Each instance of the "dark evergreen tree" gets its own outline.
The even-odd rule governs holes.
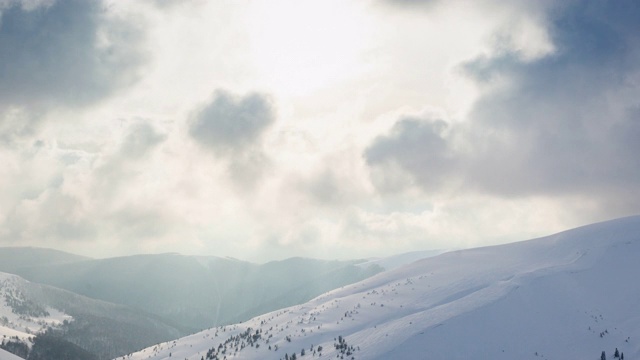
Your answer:
[[[619,351],[616,347],[614,354],[614,358],[619,358],[620,356]]]
[[[601,360],[606,360],[606,356],[605,351],[602,351],[601,356]]]
[[[10,340],[7,342],[4,341],[4,339],[0,345],[0,348],[17,356],[23,358],[27,358],[29,351],[29,346],[25,343],[21,341],[16,339],[17,340]]]
[[[41,334],[36,337],[30,353],[27,359],[30,360],[49,360],[54,359],[77,360],[98,360],[97,356],[73,344],[58,337],[47,334]]]

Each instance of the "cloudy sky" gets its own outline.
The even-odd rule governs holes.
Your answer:
[[[88,1],[84,0],[0,0],[0,246],[44,246],[97,257],[154,252],[220,255],[260,261],[296,256],[343,258],[379,256],[414,250],[470,247],[526,239],[597,221],[640,213],[640,2],[629,0],[506,1],[488,0],[211,0]]]

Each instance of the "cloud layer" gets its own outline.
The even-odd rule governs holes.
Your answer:
[[[136,78],[136,71],[144,59],[144,52],[140,47],[142,34],[134,25],[107,13],[101,1],[58,0],[28,7],[29,2],[11,1],[0,8],[0,88],[0,107],[12,106],[25,107],[62,105],[67,106],[79,106],[94,102],[133,82]]]
[[[419,249],[471,246],[517,240],[595,221],[639,212],[640,177],[640,5],[633,1],[468,1],[382,1],[348,4],[340,1],[319,5],[311,11],[292,0],[277,0],[266,7],[258,2],[139,2],[60,0],[0,1],[0,216],[0,243],[58,247],[90,255],[158,251],[219,254],[261,260],[297,255],[331,257],[376,256]]]
[[[602,213],[623,214],[637,208],[629,203],[627,194],[639,194],[640,177],[638,151],[640,90],[638,80],[640,70],[639,23],[635,20],[640,14],[640,7],[633,1],[610,2],[596,1],[554,6],[547,10],[548,28],[555,50],[551,53],[534,60],[522,57],[516,49],[500,46],[491,55],[481,55],[458,66],[476,84],[481,92],[466,120],[450,125],[446,136],[441,135],[446,123],[431,120],[399,118],[388,134],[375,140],[364,153],[367,163],[375,169],[382,168],[385,174],[392,174],[394,170],[402,170],[414,180],[407,185],[417,185],[430,194],[436,193],[455,183],[460,191],[472,191],[506,197],[577,195],[600,202]]]
[[[208,104],[196,113],[189,129],[190,135],[201,144],[218,153],[226,155],[245,151],[259,142],[264,132],[275,120],[275,112],[268,98],[258,94],[249,94],[243,97],[236,97],[225,91],[219,90]]]
[[[228,169],[234,181],[239,182],[241,186],[253,186],[268,164],[269,160],[263,149],[262,141],[265,133],[275,121],[275,109],[270,100],[267,96],[255,93],[251,93],[241,97],[235,96],[223,90],[217,90],[210,102],[200,109],[194,114],[189,127],[189,133],[191,137],[204,147],[227,161]]]

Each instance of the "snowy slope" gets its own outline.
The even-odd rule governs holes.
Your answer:
[[[44,330],[53,328],[63,341],[72,343],[104,359],[127,353],[145,346],[180,336],[181,332],[161,319],[138,310],[85,297],[60,289],[28,281],[16,275],[0,273],[0,341],[24,344],[31,348],[33,338]]]
[[[28,340],[47,327],[55,327],[60,325],[64,320],[71,321],[71,316],[50,307],[34,302],[25,294],[28,282],[18,276],[4,273],[0,273],[0,338],[17,338],[29,344]]]
[[[0,360],[25,360],[1,349],[0,350]]]
[[[377,265],[387,271],[412,263],[419,260],[439,255],[450,250],[426,250],[424,251],[414,251],[382,258],[377,258],[358,264],[359,267],[366,268],[372,265]]]
[[[237,325],[214,328],[174,341],[148,348],[132,355],[130,359],[206,359],[208,354],[229,359],[282,359],[295,353],[300,360],[302,348],[306,353],[305,358],[334,359],[341,356],[347,359],[595,359],[605,350],[610,358],[617,347],[629,359],[640,357],[640,282],[636,279],[640,271],[640,217],[632,217],[587,226],[544,238],[498,246],[451,252],[416,262],[325,294],[301,305],[266,314]]]

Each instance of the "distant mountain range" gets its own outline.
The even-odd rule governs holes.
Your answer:
[[[12,257],[25,260],[23,266],[17,266],[16,262],[0,263],[0,271],[15,273],[31,281],[53,286],[95,299],[131,306],[160,316],[191,331],[248,319],[264,312],[306,301],[326,291],[364,279],[383,270],[379,265],[373,265],[364,267],[356,266],[360,261],[329,261],[301,258],[293,258],[260,265],[227,258],[187,256],[176,254],[139,255],[96,260],[50,250],[25,248],[0,248],[0,257]],[[44,260],[40,263],[29,259],[32,255]],[[3,255],[4,251],[12,254]]]
[[[52,327],[63,340],[72,343],[102,359],[123,355],[152,344],[190,334],[204,328],[242,321],[266,312],[307,301],[329,290],[359,281],[385,270],[378,264],[361,265],[364,261],[330,261],[302,258],[294,258],[262,264],[256,264],[228,258],[193,256],[174,254],[140,255],[103,259],[93,259],[50,249],[13,247],[0,249],[0,271],[17,275],[11,278],[12,283],[19,284],[19,292],[26,302],[35,304],[42,309],[57,309],[70,316],[69,321]],[[21,340],[31,346],[28,340],[48,327],[34,326],[29,333],[22,331]],[[46,321],[46,317],[31,317],[34,323]],[[13,325],[22,324],[15,313]]]
[[[100,359],[105,359],[128,353],[139,348],[156,342],[169,340],[184,334],[184,329],[170,324],[157,316],[125,306],[92,299],[50,286],[30,282],[16,275],[4,273],[0,273],[0,333],[5,350],[13,350],[32,346],[34,337],[49,329],[50,336],[56,334],[57,346],[63,343],[86,350]],[[21,355],[27,356],[19,351],[13,351]]]
[[[69,263],[80,262],[86,260],[91,260],[90,258],[61,251],[50,249],[30,247],[0,247],[0,271],[8,273],[17,273],[21,269],[29,268],[35,266],[44,266]]]
[[[267,313],[242,323],[212,328],[184,338],[155,345],[140,351],[127,358],[132,360],[189,359],[258,359],[262,360],[337,359],[368,360],[465,359],[614,359],[615,352],[627,359],[640,359],[640,283],[637,278],[640,273],[640,217],[631,217],[583,227],[544,238],[503,245],[450,252],[418,261],[326,293],[306,303]]]

